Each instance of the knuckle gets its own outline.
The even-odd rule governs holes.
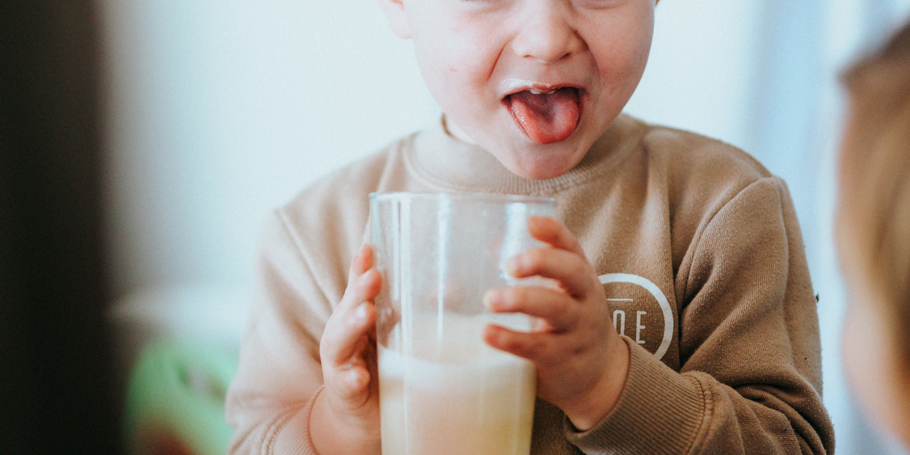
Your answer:
[[[531,249],[516,257],[518,269],[523,273],[532,274],[539,271],[544,260],[544,250],[540,248]]]
[[[524,344],[524,348],[523,350],[526,357],[534,359],[540,359],[546,357],[547,345],[538,337],[533,337]]]
[[[575,319],[577,319],[576,310],[573,300],[564,295],[556,295],[547,306],[548,310],[548,317],[553,320],[555,325],[562,327],[572,326]]]
[[[510,287],[503,290],[502,297],[502,303],[505,308],[510,309],[514,309],[520,306],[520,305],[526,298],[526,290],[520,287]]]

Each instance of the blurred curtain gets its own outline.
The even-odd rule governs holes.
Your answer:
[[[89,0],[0,0],[0,454],[113,454],[119,452],[117,414],[111,381],[109,332],[103,318],[107,303],[101,229],[99,102],[99,51],[94,3]]]

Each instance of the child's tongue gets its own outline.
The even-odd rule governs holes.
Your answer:
[[[577,88],[563,87],[551,93],[535,94],[528,91],[524,91],[510,95],[509,107],[513,116],[528,137],[541,144],[547,144],[561,141],[569,137],[575,130],[579,114],[579,97]]]

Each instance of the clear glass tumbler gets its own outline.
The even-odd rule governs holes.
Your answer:
[[[376,266],[383,278],[382,290],[376,301],[378,313],[377,329],[380,399],[383,453],[395,455],[528,455],[530,448],[535,391],[535,372],[532,362],[489,347],[481,339],[481,329],[490,322],[520,330],[532,329],[533,318],[522,314],[493,314],[486,311],[481,299],[488,289],[542,283],[533,278],[518,280],[505,273],[505,261],[520,252],[543,245],[527,232],[528,216],[556,216],[554,199],[506,195],[476,194],[376,193],[370,195],[372,240]]]

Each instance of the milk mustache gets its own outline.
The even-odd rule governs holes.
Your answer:
[[[379,345],[380,396],[381,404],[382,449],[384,455],[529,455],[535,392],[535,372],[532,362],[489,347],[481,339],[481,328],[491,320],[491,315],[466,316],[445,312],[440,314],[410,314],[393,329],[388,339],[388,346]]]

